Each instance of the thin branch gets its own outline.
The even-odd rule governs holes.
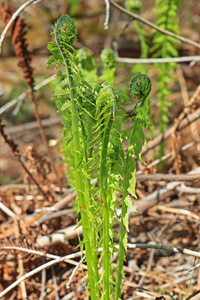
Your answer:
[[[200,267],[200,263],[199,263],[193,267],[188,271],[189,273],[195,269],[199,267]]]
[[[191,187],[185,186],[182,182],[181,186],[180,186],[176,188],[179,192],[179,193],[183,194],[181,193],[196,194],[200,194],[200,188]]]
[[[4,113],[5,111],[9,109],[17,103],[21,101],[22,102],[24,98],[28,95],[26,94],[31,92],[29,91],[25,91],[27,92],[24,92],[0,108],[0,115]],[[36,91],[38,90],[52,81],[56,78],[56,74],[55,74],[51,76],[50,77],[45,79],[45,80],[33,87],[33,90]]]
[[[175,181],[189,181],[200,180],[200,174],[193,174],[195,175],[189,174],[161,174],[157,173],[159,174],[136,174],[136,180],[139,181]]]
[[[167,154],[158,159],[157,159],[146,166],[147,169],[149,169],[154,166],[167,159],[170,158],[171,154],[172,156],[172,152],[171,152]],[[179,149],[180,153],[182,151],[184,151],[195,145],[200,142],[200,140],[198,141],[194,141],[185,145]],[[142,170],[140,170],[135,173],[137,174],[142,174]]]
[[[183,42],[186,43],[190,44],[198,48],[200,48],[200,44],[189,39],[173,33],[169,31],[165,30],[151,22],[140,16],[136,14],[130,12],[121,6],[116,3],[115,1],[111,0],[110,1],[110,3],[115,7],[124,13],[145,24],[164,34],[170,36]]]
[[[78,236],[80,236],[83,234],[83,230],[82,227],[75,228],[78,226],[76,225],[72,225],[65,228],[55,231],[48,235],[44,235],[39,237],[37,237],[36,242],[37,247],[42,248],[46,247],[59,242],[64,243],[68,240],[75,238]]]
[[[1,210],[10,217],[13,218],[20,220],[18,219],[20,219],[19,216],[18,216],[7,207],[0,201],[0,210]]]
[[[21,254],[19,254],[18,257],[18,262],[19,276],[23,276],[24,274],[24,267],[23,258]],[[27,299],[27,292],[25,283],[24,281],[20,283],[21,291],[22,299]]]
[[[55,163],[52,153],[48,144],[48,140],[45,134],[44,127],[43,129],[42,121],[41,121],[38,109],[37,101],[36,101],[34,92],[33,89],[31,94],[32,96],[32,100],[34,108],[34,113],[39,126],[40,136],[41,134],[42,139],[46,149],[47,154],[50,160],[50,162],[51,168],[55,175],[57,183],[60,188],[60,192],[62,192],[62,182],[59,175],[59,172]]]
[[[71,282],[77,270],[85,259],[87,257],[85,256],[84,255],[78,264],[74,269],[69,279],[69,280],[66,285],[66,288],[69,288],[71,284]]]
[[[191,256],[197,257],[200,258],[200,252],[194,251],[184,248],[180,248],[172,246],[163,245],[155,244],[142,244],[138,243],[134,244],[129,244],[128,242],[127,247],[127,248],[132,249],[138,248],[143,249],[153,249],[162,250],[171,251],[177,253],[185,254]]]
[[[161,189],[156,190],[139,201],[138,201],[134,203],[138,213],[142,213],[147,210],[151,207],[158,204],[159,201],[165,197],[167,193],[173,194],[176,193],[176,189],[180,184],[181,186],[181,182],[177,181],[171,181],[173,182],[169,182],[166,186],[161,188]],[[187,173],[188,174],[200,174],[200,167],[197,168]]]
[[[34,87],[33,88],[34,91],[38,90],[49,83],[50,82],[56,78],[56,75],[55,74],[51,76],[40,83]],[[17,114],[19,111],[22,105],[24,98],[19,101],[18,102],[16,107],[13,112],[13,115],[17,115]]]
[[[39,125],[38,125],[37,121],[33,121],[33,122],[24,123],[24,124],[7,127],[5,129],[6,134],[12,135],[21,132],[25,133],[23,132],[30,130],[38,129]],[[40,121],[42,121],[42,125],[45,127],[61,124],[61,120],[62,121],[60,116],[55,116],[57,117],[47,118]]]
[[[41,279],[41,286],[40,299],[42,300],[46,299],[44,298],[46,295],[45,289],[46,279],[46,269],[44,269],[42,270]]]
[[[58,258],[48,262],[38,267],[24,275],[14,282],[0,293],[0,298],[2,297],[15,287],[20,283],[25,280],[36,274],[44,269],[45,269],[54,265],[61,262],[65,261],[66,262],[70,262],[71,264],[71,258],[74,257],[74,254],[73,254],[62,257],[58,257]]]
[[[29,176],[32,181],[34,182],[37,187],[39,192],[46,198],[46,194],[45,193],[41,187],[40,185],[32,174],[25,165],[22,159],[21,158],[20,152],[19,152],[17,144],[15,144],[15,142],[6,135],[4,129],[5,125],[2,125],[1,122],[1,118],[0,120],[0,133],[2,136],[5,142],[10,148],[10,149],[17,160],[18,160],[25,171]]]
[[[51,259],[57,259],[62,258],[62,257],[44,252],[39,250],[34,249],[25,247],[23,247],[23,243],[16,245],[13,243],[9,241],[3,240],[1,243],[0,249],[2,250],[6,250],[8,252],[12,252],[10,253],[17,252],[24,252],[28,254],[29,255],[39,256]],[[81,256],[82,252],[81,251],[73,254],[70,254],[68,258],[68,256],[65,256],[66,260],[63,260],[66,262],[76,266],[79,263],[75,261],[70,260]],[[88,267],[84,266],[85,269],[88,269],[86,268]]]
[[[158,210],[166,212],[180,215],[184,215],[195,219],[199,221],[200,220],[200,216],[190,211],[183,209],[176,208],[164,206],[162,205],[157,205],[156,207],[155,205],[155,210]]]
[[[116,60],[117,62],[128,63],[132,64],[135,63],[140,63],[144,64],[149,63],[162,63],[179,62],[187,62],[200,61],[200,56],[184,56],[180,57],[164,58],[148,58],[144,59],[140,58],[132,58],[120,57],[116,56]]]
[[[169,138],[174,130],[174,126],[170,127],[165,133],[161,134],[155,138],[155,139],[148,142],[146,148],[142,151],[142,155],[143,155],[158,145],[162,142]],[[200,116],[200,109],[199,107],[196,111],[186,116],[180,123],[177,128],[177,131],[181,131],[193,122],[197,120]]]
[[[46,263],[31,271],[26,274],[17,280],[4,290],[0,293],[0,297],[2,297],[15,287],[20,283],[41,271],[58,263],[63,261],[72,263],[71,262],[71,258],[78,257],[79,257],[86,251],[81,251],[83,252],[80,252],[62,257],[58,257],[58,258]],[[195,251],[190,250],[185,248],[181,248],[170,246],[154,244],[143,244],[138,243],[134,244],[127,244],[127,248],[132,249],[138,248],[145,249],[155,249],[160,250],[171,251],[177,253],[179,253],[200,258],[200,253]],[[103,249],[98,249],[99,252],[103,251],[101,250]],[[118,248],[119,244],[114,247]]]
[[[14,99],[10,101],[0,108],[0,115],[2,114],[7,110],[13,106],[18,102],[23,100],[26,96],[26,94],[28,93],[24,92],[23,93],[19,95],[19,96]]]
[[[53,285],[54,287],[55,292],[56,290],[55,296],[55,300],[59,300],[60,299],[58,293],[57,289],[58,287],[58,286],[55,273],[54,266],[51,266],[52,278]],[[77,269],[77,266],[76,267]]]
[[[106,9],[106,15],[104,24],[104,28],[105,30],[108,29],[109,20],[110,12],[110,4],[109,0],[103,0],[105,1]]]
[[[11,25],[18,16],[25,8],[33,3],[35,4],[41,1],[42,0],[30,0],[26,2],[18,8],[12,16],[11,18],[5,27],[0,37],[0,52],[1,54],[1,50],[3,42],[5,38],[6,34],[9,29]]]

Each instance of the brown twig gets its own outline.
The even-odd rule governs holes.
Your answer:
[[[146,148],[142,151],[142,155],[143,155],[164,141],[169,138],[174,130],[174,127],[170,127],[165,133],[161,134],[155,138],[155,139],[148,142]],[[193,122],[197,120],[200,116],[200,109],[199,107],[196,111],[190,114],[181,121],[177,128],[177,131],[181,131]]]
[[[51,167],[56,177],[56,179],[60,188],[60,191],[62,191],[62,183],[59,176],[58,171],[55,164],[52,153],[51,152],[49,147],[47,138],[45,134],[44,130],[39,114],[36,101],[34,96],[34,92],[32,90],[32,94],[33,104],[34,106],[35,116],[39,126],[39,130],[46,148],[47,153],[50,159]]]
[[[196,90],[194,94],[190,100],[189,101],[187,105],[187,107],[185,107],[183,111],[176,120],[175,124],[174,122],[173,130],[175,131],[179,127],[180,123],[189,112],[191,109],[191,107],[197,99],[199,97],[200,93],[200,85],[199,85]]]
[[[22,11],[28,6],[33,3],[35,3],[40,1],[42,0],[31,0],[27,1],[17,9],[17,11],[13,14],[3,31],[0,38],[0,52],[1,54],[1,50],[2,44],[5,38],[7,32],[10,28],[10,27],[15,20]]]
[[[183,215],[194,218],[195,219],[199,221],[200,220],[200,216],[199,215],[184,209],[174,208],[169,207],[161,205],[156,205],[156,206],[151,209],[154,210],[158,210],[170,213],[176,214]]]
[[[40,266],[29,272],[14,282],[4,290],[0,293],[0,297],[2,297],[15,287],[21,282],[40,272],[44,269],[63,261],[70,263],[72,263],[78,265],[78,262],[75,262],[70,259],[72,258],[79,257],[85,253],[86,252],[82,251],[80,252],[62,257],[60,257],[52,255],[50,256],[54,256],[55,259]],[[200,253],[196,251],[194,251],[184,248],[180,248],[171,246],[155,244],[138,244],[140,243],[133,244],[129,244],[128,242],[127,247],[129,249],[133,249],[137,248],[144,249],[151,249],[164,250],[176,253],[180,253],[182,254],[200,258]],[[81,264],[82,268],[86,268],[85,264]],[[103,249],[99,249],[100,252]],[[126,270],[126,267],[123,268]]]
[[[181,174],[181,170],[182,166],[181,156],[179,152],[180,144],[180,132],[177,132],[175,131],[171,133],[171,139],[172,151],[173,165],[170,169],[170,171],[171,173],[174,169],[177,175]]]
[[[200,173],[199,175],[195,174],[159,174],[136,174],[136,180],[139,181],[169,181],[167,182],[176,181],[191,181],[200,180]]]
[[[21,156],[19,152],[17,144],[5,134],[4,129],[5,125],[2,125],[1,122],[1,118],[0,121],[0,132],[2,136],[4,139],[5,143],[7,143],[15,157],[20,163],[23,168],[28,175],[35,184],[37,187],[39,192],[46,198],[46,195],[35,178],[33,176],[27,168],[23,162],[21,158]]]
[[[6,111],[10,109],[10,108],[16,104],[18,104],[18,106],[22,104],[22,102],[30,91],[29,91],[21,93],[19,96],[18,96],[5,104],[5,105],[0,108],[0,115],[1,115]],[[48,84],[52,81],[55,80],[56,76],[55,74],[47,78],[38,84],[34,86],[34,91],[36,91],[43,87],[44,86]]]
[[[200,108],[199,108],[194,112],[188,115],[187,115],[191,106],[196,100],[199,96],[200,92],[200,85],[199,85],[196,90],[195,92],[189,101],[189,106],[184,109],[183,111],[175,121],[171,128],[168,129],[165,133],[161,134],[155,138],[155,139],[148,142],[147,145],[147,146],[142,152],[143,155],[167,139],[176,131],[180,131],[186,127],[191,124],[195,121],[200,117]]]
[[[10,126],[5,128],[6,135],[7,134],[11,134],[9,135],[15,134],[20,132],[24,132],[30,130],[38,129],[38,123],[37,121],[34,121],[26,123],[20,125]],[[55,117],[43,119],[41,120],[43,127],[53,126],[56,125],[61,124],[62,120],[60,116],[57,116]]]
[[[154,191],[139,201],[137,201],[133,204],[135,204],[135,208],[137,209],[138,213],[143,213],[149,209],[151,207],[159,203],[162,199],[167,199],[165,198],[169,195],[173,195],[178,192],[176,191],[177,187],[182,183],[178,181],[170,181],[166,186]],[[200,172],[200,168],[199,167],[195,169],[189,172],[188,171],[188,175],[195,175],[195,174],[199,176]]]
[[[186,81],[183,75],[181,68],[178,68],[177,71],[176,71],[180,86],[181,90],[182,97],[185,109],[188,107],[191,107],[199,95],[200,93],[200,89],[199,87],[197,88],[195,97],[193,96],[191,100],[193,100],[190,102],[187,89]],[[195,123],[193,123],[190,125],[191,133],[196,141],[198,141],[200,136],[199,135],[198,129]],[[199,151],[200,148],[197,146]]]

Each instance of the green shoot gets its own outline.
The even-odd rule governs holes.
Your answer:
[[[115,293],[115,300],[121,297],[121,286],[124,257],[127,243],[128,221],[127,207],[133,208],[129,194],[135,197],[135,175],[136,169],[135,158],[139,159],[143,162],[141,155],[142,148],[145,144],[145,137],[144,132],[150,124],[151,113],[149,96],[151,89],[151,82],[147,75],[141,74],[135,76],[130,85],[130,93],[137,101],[132,119],[134,125],[126,131],[122,130],[127,115],[123,104],[130,101],[126,93],[113,85],[116,65],[111,49],[102,50],[101,58],[103,63],[103,74],[98,78],[94,61],[88,52],[83,50],[76,51],[73,47],[73,43],[76,37],[76,29],[74,21],[67,15],[61,17],[56,24],[54,30],[55,42],[51,42],[48,47],[52,55],[49,59],[48,66],[54,62],[57,66],[65,66],[58,73],[58,79],[54,91],[54,97],[58,111],[62,115],[63,123],[63,132],[65,143],[64,152],[75,177],[73,181],[76,187],[78,195],[77,209],[81,216],[79,226],[82,225],[84,238],[80,243],[84,245],[86,252],[86,261],[88,269],[88,277],[91,300],[103,299],[112,300]],[[121,223],[121,229],[119,237],[119,247],[117,273],[117,279],[114,278],[114,268],[112,264],[112,255],[117,251],[114,242],[118,237],[113,228],[115,222]],[[122,199],[119,204],[117,197],[117,193],[122,193]],[[120,204],[122,212],[120,217],[116,212]],[[102,255],[98,256],[98,247],[103,247]],[[128,149],[124,151],[124,141],[129,144]],[[103,270],[100,275],[99,271],[102,264]]]

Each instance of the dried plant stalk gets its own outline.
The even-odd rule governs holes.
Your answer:
[[[31,66],[31,55],[28,49],[26,34],[26,21],[18,16],[11,25],[9,29],[9,32],[12,38],[12,43],[14,47],[15,53],[18,58],[18,67],[22,68],[24,77],[27,84],[30,88],[31,92],[31,96],[33,103],[35,116],[39,126],[40,133],[46,148],[46,150],[51,162],[51,167],[56,176],[57,182],[62,190],[62,185],[53,157],[48,145],[48,141],[46,136],[44,130],[39,114],[34,89],[34,84],[33,69]],[[0,14],[2,17],[5,24],[7,24],[11,18],[13,12],[6,6],[3,3],[0,9]]]

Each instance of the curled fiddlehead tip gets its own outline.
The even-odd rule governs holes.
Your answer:
[[[95,64],[89,51],[85,49],[82,48],[77,51],[77,52],[80,63],[83,69],[85,69],[89,71],[94,69],[95,68]]]
[[[126,0],[125,5],[126,9],[132,12],[138,13],[138,11],[139,13],[142,7],[142,4],[141,0],[134,0],[136,1],[130,0]]]
[[[143,100],[144,99],[150,94],[151,90],[152,87],[150,78],[145,74],[137,74],[132,80],[130,86],[130,94],[135,98],[139,100]]]
[[[71,46],[72,46],[76,37],[76,26],[74,20],[67,15],[62,15],[58,20],[55,26],[55,36],[57,40],[58,40],[60,44],[63,42],[68,45]]]
[[[116,63],[116,60],[115,55],[112,49],[108,48],[104,48],[106,49],[103,49],[100,55],[102,61],[105,67],[110,68],[111,68],[115,67]]]

